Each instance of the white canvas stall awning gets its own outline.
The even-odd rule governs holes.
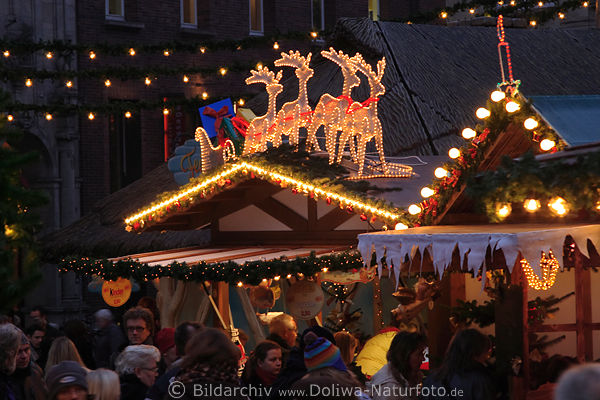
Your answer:
[[[161,265],[166,266],[176,261],[181,263],[194,264],[202,262],[213,263],[232,261],[238,264],[242,264],[249,261],[272,260],[284,257],[291,259],[298,257],[308,257],[313,251],[319,256],[338,251],[347,250],[347,247],[321,246],[299,247],[301,246],[262,246],[258,247],[230,247],[208,248],[193,247],[145,253],[136,254],[110,259],[116,261],[126,259],[133,259],[149,265]]]
[[[528,261],[536,273],[540,272],[539,264],[541,251],[548,252],[551,248],[556,256],[562,254],[565,237],[570,234],[583,255],[588,255],[586,240],[590,239],[595,246],[600,242],[600,225],[516,225],[497,225],[453,226],[435,226],[414,228],[398,231],[385,231],[358,235],[359,242],[358,247],[364,261],[370,261],[373,251],[377,254],[377,261],[381,270],[381,258],[385,253],[388,264],[392,264],[394,269],[399,269],[407,255],[411,261],[418,249],[422,252],[427,248],[432,258],[434,267],[440,276],[451,261],[454,248],[458,246],[461,262],[467,253],[468,269],[477,271],[485,261],[487,247],[494,249],[502,249],[508,267],[511,272],[519,254]]]

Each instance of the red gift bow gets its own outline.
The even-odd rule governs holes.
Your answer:
[[[206,106],[203,112],[203,114],[216,119],[214,124],[215,128],[215,132],[217,133],[218,139],[220,145],[224,145],[225,143],[224,131],[221,128],[222,118],[230,116],[229,110],[227,105],[225,105],[218,111],[216,111],[209,106]]]
[[[245,119],[236,116],[230,119],[232,123],[234,128],[244,137],[246,137],[247,131],[249,124]]]

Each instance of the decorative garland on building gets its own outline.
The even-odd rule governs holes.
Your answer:
[[[451,7],[444,7],[428,12],[413,14],[406,18],[400,19],[401,22],[420,23],[426,23],[446,21],[456,14],[462,12],[468,12],[473,17],[483,16],[496,17],[500,15],[510,18],[523,18],[529,21],[529,26],[535,26],[555,18],[565,19],[570,11],[581,8],[588,8],[592,3],[588,0],[569,0],[562,2],[557,6],[555,2],[535,0],[478,0],[480,1],[460,2],[455,4]]]
[[[323,271],[357,272],[365,266],[359,252],[353,251],[348,251],[317,257],[313,252],[309,257],[290,259],[283,258],[267,261],[252,261],[240,265],[233,262],[208,263],[204,262],[193,264],[175,262],[162,266],[158,265],[153,266],[130,259],[115,261],[105,259],[75,258],[71,257],[62,260],[58,265],[59,272],[74,272],[78,274],[97,275],[104,280],[115,280],[120,277],[146,281],[167,277],[182,281],[193,281],[197,282],[212,281],[226,282],[232,285],[238,285],[242,284],[257,285],[264,279],[275,279],[296,276],[311,276]]]
[[[548,151],[556,151],[563,148],[565,144],[558,136],[555,131],[538,118],[530,103],[517,93],[513,96],[507,95],[497,101],[488,101],[486,108],[477,110],[477,113],[483,121],[473,130],[467,127],[463,132],[463,136],[470,141],[459,149],[455,148],[451,149],[449,155],[454,159],[436,170],[436,179],[426,192],[424,189],[421,193],[429,195],[419,206],[417,222],[414,226],[425,225],[431,225],[437,214],[444,210],[453,193],[465,183],[471,177],[479,173],[479,168],[484,159],[485,152],[496,140],[501,133],[507,129],[509,125],[521,126],[525,125],[524,133],[533,141],[548,145],[553,144],[550,148],[543,147]],[[506,111],[510,102],[509,109],[514,111]],[[493,93],[504,93],[499,90]]]
[[[135,51],[133,55],[147,54],[154,55],[164,55],[165,50],[169,51],[169,55],[177,53],[199,53],[203,54],[207,51],[215,51],[222,50],[237,51],[273,45],[284,40],[303,40],[314,41],[319,37],[327,36],[327,32],[314,32],[291,32],[284,34],[257,36],[249,36],[243,39],[235,40],[231,39],[221,40],[186,41],[173,41],[154,44],[124,43],[119,44],[99,43],[71,43],[59,40],[49,41],[0,40],[0,51],[8,51],[9,55],[28,54],[38,51],[46,53],[50,52],[57,55],[75,53],[88,54],[92,51],[95,55],[126,56],[132,56],[131,49]]]
[[[501,167],[494,171],[486,171],[468,181],[467,194],[480,202],[490,220],[497,223],[503,219],[497,212],[499,205],[511,205],[511,208],[523,206],[528,213],[541,212],[544,207],[548,210],[560,215],[557,211],[584,210],[593,214],[600,211],[600,152],[589,153],[578,157],[574,164],[557,161],[550,161],[543,164],[536,160],[531,151],[519,160],[504,159]],[[552,207],[559,198],[563,199],[562,208]]]
[[[394,208],[383,200],[366,198],[365,193],[369,185],[364,182],[348,181],[339,176],[342,166],[336,169],[326,164],[328,160],[308,157],[306,153],[293,153],[287,145],[282,147],[245,157],[234,163],[225,164],[206,174],[194,179],[177,191],[163,194],[147,208],[125,219],[126,230],[139,232],[148,226],[173,214],[188,209],[198,201],[215,196],[237,182],[257,178],[273,183],[285,188],[290,188],[292,192],[302,194],[315,199],[325,199],[328,204],[336,204],[341,208],[351,213],[360,212],[361,219],[372,221],[379,219],[392,226],[399,222],[408,223],[407,213]]]

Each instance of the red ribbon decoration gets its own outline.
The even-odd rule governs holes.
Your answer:
[[[249,123],[244,119],[236,116],[230,119],[234,128],[244,137],[246,137],[248,126],[249,128]]]
[[[224,131],[221,127],[221,124],[224,117],[230,116],[229,110],[227,105],[225,105],[218,111],[216,111],[209,106],[206,106],[203,112],[203,114],[216,119],[214,124],[215,130],[217,134],[219,145],[224,146],[225,144],[225,138]]]

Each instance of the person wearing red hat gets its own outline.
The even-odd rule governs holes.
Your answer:
[[[158,348],[161,354],[161,358],[165,368],[162,371],[166,371],[170,369],[174,361],[176,361],[178,357],[174,338],[175,332],[175,328],[162,328],[157,334],[155,340]]]

